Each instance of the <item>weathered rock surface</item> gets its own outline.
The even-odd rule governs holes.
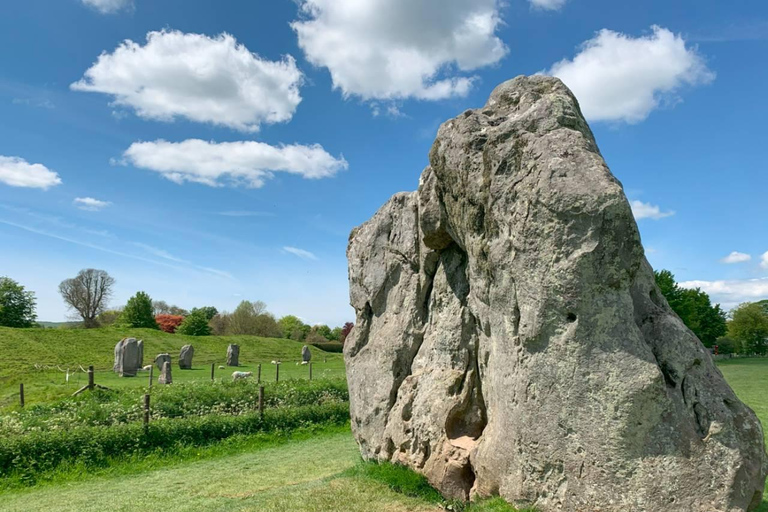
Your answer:
[[[358,322],[344,346],[353,430],[364,458],[402,462],[427,476],[445,495],[462,498],[499,494],[508,501],[548,511],[738,511],[754,509],[761,500],[767,467],[762,428],[754,413],[736,397],[700,342],[674,314],[655,285],[627,199],[606,164],[571,92],[557,78],[518,77],[497,87],[484,108],[468,111],[441,126],[416,192],[397,194],[366,223],[352,231],[348,251],[351,300]]]
[[[122,377],[132,377],[136,376],[137,372],[142,366],[140,358],[142,356],[140,342],[133,338],[125,338],[116,344],[114,351],[115,358],[114,363],[113,370]]]
[[[163,354],[159,354],[155,357],[154,362],[157,367],[161,372],[162,370],[165,362],[171,363],[171,358],[170,354],[166,353],[161,353]]]
[[[139,340],[137,344],[138,351],[137,360],[137,368],[143,368],[144,354],[144,345],[143,340]]]
[[[233,344],[229,344],[227,351],[227,366],[239,366],[239,345]]]
[[[181,349],[179,359],[179,365],[180,369],[192,369],[192,360],[194,353],[194,349],[192,345],[184,345]]]
[[[171,363],[168,359],[168,361],[163,361],[162,365],[161,372],[158,378],[158,384],[171,384],[172,382]]]
[[[304,345],[302,348],[302,360],[303,362],[307,362],[311,361],[312,354],[308,346]]]

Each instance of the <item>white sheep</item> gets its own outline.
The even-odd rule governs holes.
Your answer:
[[[244,379],[251,377],[254,373],[250,372],[235,371],[232,375],[233,381],[235,380]]]
[[[142,370],[147,371],[149,371],[152,367],[154,365],[147,365],[143,367]]]
[[[226,368],[224,367],[226,366],[220,365],[219,364],[218,369],[222,370]]]

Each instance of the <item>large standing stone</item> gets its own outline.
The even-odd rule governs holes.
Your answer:
[[[227,351],[227,366],[239,366],[239,345],[235,344],[229,344]]]
[[[755,509],[761,501],[767,468],[762,428],[754,413],[735,396],[700,341],[674,314],[657,287],[621,184],[612,176],[572,93],[556,78],[522,76],[496,87],[485,107],[466,112],[441,126],[417,192],[396,194],[372,219],[352,232],[348,251],[351,302],[357,313],[356,325],[344,347],[353,431],[365,458],[403,463],[426,475],[445,495],[461,498],[499,494],[510,502],[535,505],[540,511],[739,511]]]
[[[154,362],[158,369],[162,371],[163,366],[165,362],[171,363],[171,356],[167,353],[161,353],[163,354],[158,354],[155,359]]]
[[[308,346],[304,345],[302,348],[302,358],[303,362],[309,362],[311,359],[312,355],[310,350]]]
[[[192,360],[194,353],[194,349],[192,345],[184,345],[181,349],[179,359],[179,365],[180,369],[192,369]]]
[[[164,361],[162,367],[161,372],[158,379],[158,384],[171,384],[172,382],[171,365],[171,361]]]
[[[122,377],[131,377],[135,376],[139,368],[141,368],[141,363],[139,359],[140,354],[139,347],[139,342],[134,338],[125,338],[116,344],[115,349],[115,358],[113,370]]]

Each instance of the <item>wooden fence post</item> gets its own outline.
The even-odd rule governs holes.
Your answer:
[[[278,382],[279,380],[279,370],[280,364],[278,361],[275,366],[276,366],[276,369],[275,382]]]
[[[259,412],[260,418],[263,419],[264,407],[264,388],[263,386],[259,386],[258,408]]]
[[[257,371],[257,383],[259,383],[260,385],[261,379],[261,371],[262,367],[261,364],[258,364]]]
[[[153,383],[153,373],[154,365],[153,363],[150,367],[149,374],[149,382],[148,386],[150,390],[151,390]]]
[[[312,362],[310,361],[308,365],[309,367],[309,380],[311,381],[313,376],[312,373]]]
[[[25,405],[24,386],[24,383],[20,383],[20,406],[23,408]]]
[[[212,363],[211,366],[211,381],[213,382],[215,379],[215,363]]]
[[[95,386],[94,371],[94,367],[95,366],[91,365],[88,368],[88,389],[92,391],[93,390]]]
[[[149,422],[150,418],[150,394],[144,394],[144,401],[143,405],[144,411],[144,419],[143,421],[145,430],[148,429]]]

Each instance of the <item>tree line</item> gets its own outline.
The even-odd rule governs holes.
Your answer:
[[[115,280],[105,270],[83,269],[74,278],[63,280],[59,286],[59,291],[66,305],[82,322],[82,328],[92,328],[106,326],[159,329],[166,332],[197,336],[216,335],[249,335],[278,338],[286,338],[313,344],[337,342],[343,343],[353,326],[351,322],[335,328],[324,325],[310,326],[294,315],[288,315],[278,319],[268,311],[266,304],[261,301],[242,301],[233,312],[219,311],[211,305],[187,310],[160,300],[153,300],[146,292],[140,291],[130,298],[123,307],[109,309]],[[0,277],[0,326],[24,328],[41,327],[37,322],[35,294],[8,277]]]

